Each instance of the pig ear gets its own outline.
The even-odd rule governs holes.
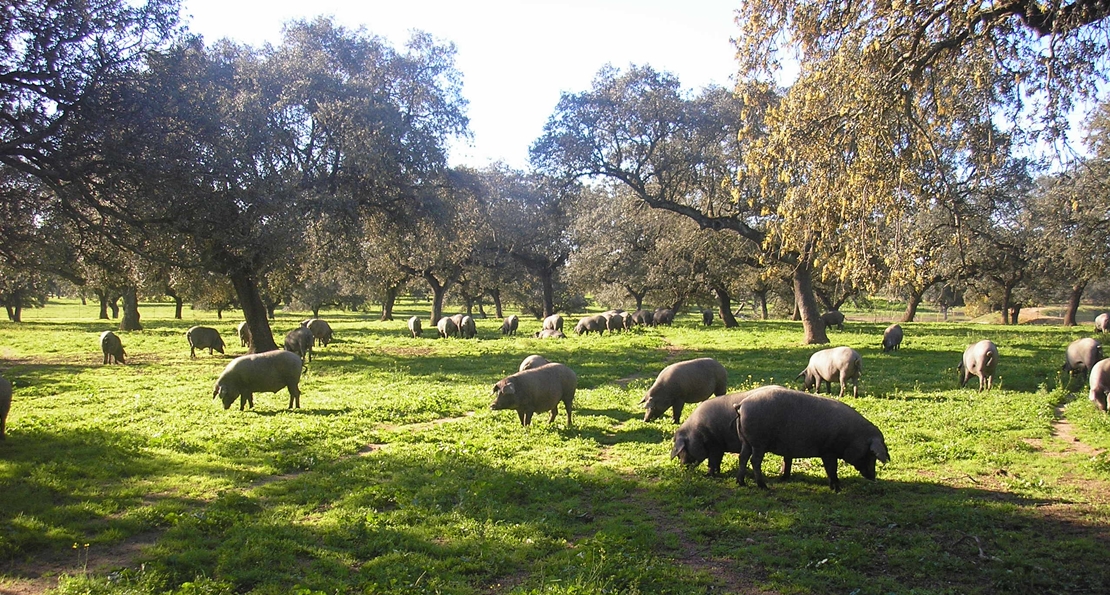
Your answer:
[[[686,442],[685,437],[676,437],[674,446],[670,454],[670,458],[675,458],[679,456],[686,448]]]
[[[880,437],[875,437],[870,440],[869,448],[876,456],[877,460],[878,460],[885,464],[889,462],[890,458],[884,441]]]
[[[804,369],[803,371],[798,374],[795,379],[802,379],[806,372]]]
[[[493,385],[492,391],[495,395],[498,391],[498,386],[496,383],[495,385]]]

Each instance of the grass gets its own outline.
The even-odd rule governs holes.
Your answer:
[[[129,365],[102,366],[96,336],[115,323],[95,320],[96,307],[64,302],[27,312],[23,324],[0,323],[0,372],[16,386],[7,439],[0,450],[0,589],[90,594],[155,593],[458,593],[580,594],[585,593],[1103,593],[1110,589],[1110,576],[1100,563],[1110,542],[1110,420],[1088,402],[1078,380],[1069,393],[1058,375],[1066,343],[1091,333],[1089,328],[928,323],[907,324],[902,352],[883,354],[878,343],[887,322],[850,322],[831,340],[860,350],[865,362],[859,399],[845,399],[884,431],[892,458],[872,484],[842,463],[842,493],[831,493],[818,459],[795,462],[795,481],[775,482],[779,458],[767,457],[772,489],[764,491],[682,468],[669,456],[674,426],[664,419],[644,424],[637,403],[660,369],[670,361],[710,355],[726,365],[733,391],[775,382],[790,385],[815,348],[799,345],[799,323],[745,321],[738,329],[700,328],[694,316],[680,317],[674,327],[556,341],[531,339],[539,321],[523,319],[519,338],[501,338],[496,320],[478,320],[478,341],[408,338],[403,306],[392,323],[343,312],[325,312],[337,340],[319,351],[302,382],[302,410],[287,411],[285,393],[256,395],[254,411],[223,410],[210,396],[215,378],[239,348],[233,320],[190,311],[178,322],[167,305],[142,304],[144,331],[122,334]],[[567,364],[580,375],[573,428],[540,414],[533,426],[521,429],[514,413],[489,411],[490,387],[533,352]],[[956,365],[965,346],[982,338],[994,339],[1001,351],[1001,380],[989,394],[956,389]],[[228,355],[188,357],[184,329],[201,323],[218,328],[229,344]],[[305,317],[281,314],[273,324],[278,338]],[[736,458],[728,457],[723,471],[735,473]],[[1068,425],[1055,425],[1057,407]]]

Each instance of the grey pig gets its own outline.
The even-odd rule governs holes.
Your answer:
[[[544,330],[534,333],[533,338],[552,338],[563,339],[567,336],[560,330],[544,329]]]
[[[214,350],[224,355],[224,349],[225,345],[217,329],[200,326],[195,326],[188,329],[186,333],[187,340],[190,346],[190,357],[195,359],[195,349],[199,348],[203,349],[207,348],[211,356]]]
[[[458,335],[458,326],[452,317],[442,317],[437,324],[437,328],[440,338],[446,338]]]
[[[572,424],[572,403],[577,384],[576,374],[567,366],[557,363],[549,363],[542,366],[517,373],[503,379],[493,386],[495,399],[491,406],[491,410],[516,409],[522,426],[530,425],[533,414],[537,412],[550,411],[549,423],[553,423],[558,413],[558,406],[561,401],[567,410],[567,427]]]
[[[790,463],[795,458],[821,457],[832,490],[839,492],[840,486],[837,474],[837,460],[841,459],[853,466],[868,480],[876,479],[875,461],[889,462],[889,454],[881,431],[850,406],[831,398],[816,396],[779,386],[767,386],[750,391],[747,397],[735,406],[737,417],[736,431],[742,443],[737,483],[743,486],[748,460],[752,462],[753,473],[760,488],[767,488],[761,467],[764,455],[768,452],[784,457],[783,479],[790,477]]]
[[[993,379],[999,358],[997,348],[994,343],[988,340],[983,340],[968,347],[963,354],[962,360],[958,367],[958,371],[960,375],[960,388],[964,387],[972,375],[979,378],[979,393],[983,390],[985,384],[987,391],[993,387]]]
[[[547,330],[554,330],[563,331],[563,318],[558,314],[553,314],[545,318],[543,322],[542,329]]]
[[[313,318],[302,321],[301,326],[309,329],[312,333],[316,344],[325,347],[332,341],[333,335],[333,330],[327,322],[318,318]]]
[[[653,326],[665,325],[670,326],[673,322],[675,316],[675,312],[673,309],[659,308],[653,312]]]
[[[736,430],[737,413],[734,407],[749,395],[749,391],[728,394],[702,402],[675,432],[671,458],[677,458],[684,466],[693,467],[708,459],[708,476],[713,477],[721,473],[721,465],[725,453],[740,453],[743,445]],[[784,468],[789,468],[789,463],[784,463]]]
[[[579,335],[588,334],[591,332],[595,332],[602,336],[606,328],[606,321],[604,317],[600,315],[582,317],[574,329],[575,333]]]
[[[612,334],[624,330],[624,319],[622,316],[622,311],[616,310],[611,310],[601,314],[605,323],[605,329],[609,331]]]
[[[6,379],[0,376],[0,440],[6,439],[6,420],[9,413],[12,399],[12,384]]]
[[[468,339],[476,337],[476,324],[472,316],[464,315],[461,320],[461,324],[459,326],[461,336]]]
[[[644,418],[645,423],[659,417],[667,408],[672,408],[673,423],[678,423],[685,404],[700,402],[713,395],[724,395],[727,391],[727,372],[723,366],[713,358],[699,358],[669,365],[662,370],[639,404],[647,409]]]
[[[654,326],[654,315],[652,311],[640,309],[635,311],[632,315],[632,321],[638,325],[645,326]]]
[[[900,349],[900,344],[904,336],[902,328],[897,324],[891,324],[884,332],[882,342],[882,347],[884,352],[887,352]]]
[[[408,328],[414,339],[422,335],[422,330],[420,318],[417,316],[412,316],[408,321]]]
[[[1103,313],[1098,315],[1095,319],[1094,323],[1096,332],[1107,332],[1110,328],[1110,313]]]
[[[313,359],[312,352],[314,341],[314,337],[311,331],[306,327],[299,327],[286,334],[284,341],[284,349],[296,354],[306,363]]]
[[[103,354],[103,363],[108,365],[110,358],[119,364],[124,364],[126,355],[120,338],[111,331],[104,331],[100,336],[100,344]]]
[[[251,331],[246,321],[243,321],[238,325],[237,330],[238,335],[241,341],[241,347],[249,347],[252,343]]]
[[[1095,364],[1103,358],[1102,346],[1099,341],[1091,338],[1083,338],[1073,341],[1066,349],[1066,359],[1061,371],[1069,373],[1069,380],[1077,373],[1089,375]]]
[[[807,367],[795,378],[804,378],[804,390],[814,389],[814,393],[820,392],[822,382],[826,383],[827,389],[831,394],[831,385],[834,380],[840,383],[840,398],[844,397],[847,380],[853,380],[853,397],[858,397],[858,384],[862,371],[862,358],[857,351],[848,347],[837,347],[818,351],[811,356]]]
[[[530,355],[523,360],[519,367],[518,371],[522,372],[528,369],[536,368],[551,363],[545,358],[539,355]]]
[[[279,350],[263,353],[246,355],[235,358],[227,365],[216,381],[213,398],[219,396],[225,410],[239,397],[241,411],[248,405],[253,408],[253,392],[277,392],[284,388],[289,388],[289,408],[300,408],[300,398],[299,382],[304,362],[295,352]]]
[[[1104,412],[1107,411],[1107,394],[1110,389],[1110,359],[1103,359],[1096,363],[1090,372],[1089,379],[1090,392],[1089,397],[1099,410]]]
[[[840,330],[843,330],[843,326],[845,318],[841,312],[833,310],[835,311],[826,312],[821,317],[826,329],[835,326]]]
[[[710,309],[702,309],[701,312],[704,326],[711,326],[714,319],[714,312]]]
[[[515,315],[510,315],[504,319],[500,330],[503,335],[515,335],[519,325],[519,318]]]

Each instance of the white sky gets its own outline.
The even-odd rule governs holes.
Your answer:
[[[607,63],[623,69],[630,64],[646,65],[676,74],[685,88],[698,89],[710,84],[730,86],[736,68],[731,38],[737,34],[733,16],[740,0],[366,0],[323,0],[294,2],[287,0],[184,0],[183,12],[191,30],[211,42],[224,37],[252,45],[280,42],[282,26],[286,21],[328,15],[349,28],[365,27],[369,32],[389,39],[395,47],[402,47],[412,30],[424,30],[440,40],[453,42],[457,47],[456,65],[463,75],[473,141],[452,146],[451,164],[481,167],[497,159],[519,169],[527,166],[529,145],[540,135],[562,92],[586,91],[598,70]]]

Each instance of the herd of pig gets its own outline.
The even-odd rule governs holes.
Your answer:
[[[775,385],[727,394],[727,370],[711,357],[673,363],[662,370],[639,404],[646,409],[644,421],[649,423],[670,409],[673,422],[678,425],[685,404],[701,403],[676,431],[671,456],[692,467],[708,459],[709,475],[718,475],[724,453],[739,453],[738,483],[743,484],[749,459],[758,486],[766,487],[760,463],[767,452],[783,457],[782,478],[789,478],[793,458],[821,458],[832,489],[838,491],[837,459],[854,466],[865,478],[875,480],[875,463],[890,461],[882,432],[851,407],[837,400]],[[289,390],[288,408],[300,408],[299,378],[316,345],[327,346],[334,336],[329,323],[313,317],[285,336],[284,349],[234,358],[217,378],[213,393],[227,410],[238,398],[241,410],[253,406],[253,393]],[[492,410],[516,410],[521,425],[529,426],[535,412],[550,412],[549,423],[556,421],[560,402],[566,410],[568,428],[572,423],[573,402],[578,376],[567,366],[532,354],[521,363],[518,372],[494,384]],[[849,347],[835,347],[815,352],[799,376],[806,391],[820,392],[823,383],[831,394],[833,381],[840,383],[840,397],[845,396],[847,381],[853,381],[853,396],[857,396],[862,367],[861,354]],[[1062,372],[1088,375],[1090,398],[1100,410],[1106,411],[1110,382],[1110,359],[1104,359],[1100,342],[1091,338],[1080,338],[1067,347]],[[995,343],[985,339],[966,348],[958,368],[962,388],[973,375],[979,379],[979,390],[991,390],[1000,357]],[[673,310],[639,311],[632,313],[617,311],[582,318],[574,330],[580,334],[631,328],[632,324],[669,324],[673,319]],[[216,328],[196,326],[185,332],[192,358],[198,348],[224,353],[225,344]],[[444,316],[436,325],[441,337],[476,337],[475,323],[469,315]],[[124,363],[126,355],[120,338],[109,330],[99,336],[104,363]],[[10,382],[0,376],[0,439],[4,438],[12,391]],[[896,323],[883,331],[882,348],[887,352],[899,349],[905,333]],[[547,317],[535,338],[563,337],[561,315]],[[515,335],[520,321],[515,315],[505,318],[500,333]],[[843,315],[832,311],[822,318],[827,327],[843,327]],[[1110,332],[1110,313],[1096,317],[1095,331]],[[251,336],[244,322],[237,328],[242,346],[250,346]],[[420,318],[412,317],[407,324],[414,338],[422,335]],[[702,321],[711,324],[711,314]]]

